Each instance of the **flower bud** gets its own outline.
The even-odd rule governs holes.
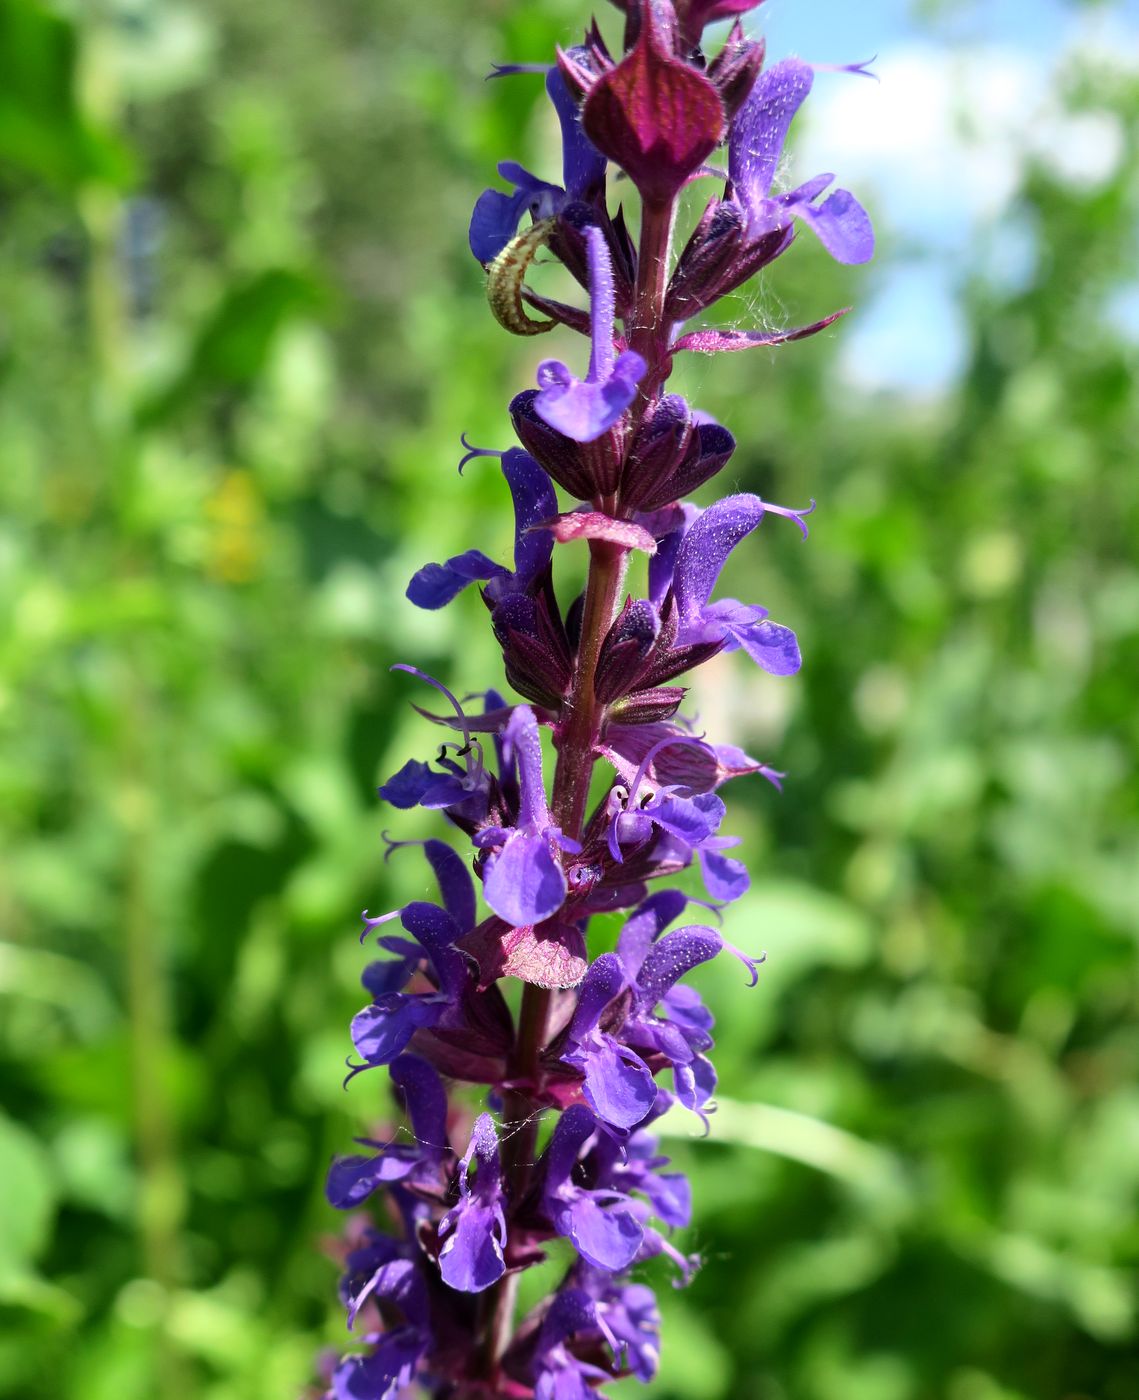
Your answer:
[[[578,500],[592,500],[595,496],[610,494],[616,487],[620,467],[624,435],[619,425],[615,425],[589,444],[578,442],[550,427],[536,412],[533,405],[540,391],[527,389],[514,397],[509,408],[516,433],[526,449],[554,480]]]
[[[724,138],[726,127],[725,108],[714,84],[707,77],[670,52],[660,22],[652,5],[645,4],[640,11],[640,30],[634,45],[617,66],[600,76],[589,90],[582,108],[583,129],[597,148],[628,173],[644,199],[652,204],[670,201]]]

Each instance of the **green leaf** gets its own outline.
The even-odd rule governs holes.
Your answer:
[[[54,1178],[48,1154],[38,1140],[25,1128],[3,1116],[0,1120],[0,1213],[0,1280],[22,1274],[26,1265],[35,1259],[45,1244],[54,1214],[56,1194]]]
[[[75,24],[46,10],[35,0],[0,0],[0,160],[70,191],[91,181],[120,187],[130,182],[133,165],[129,152],[111,132],[100,127],[82,111],[77,94],[78,38]]]
[[[149,427],[178,415],[209,392],[224,391],[238,393],[250,390],[263,375],[279,335],[288,323],[317,312],[325,303],[324,291],[313,278],[289,268],[269,268],[231,286],[197,333],[183,365],[168,386],[143,405],[138,414],[140,426]]]

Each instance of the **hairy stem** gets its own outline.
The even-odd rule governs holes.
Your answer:
[[[638,256],[638,271],[633,313],[628,330],[629,346],[646,360],[648,369],[640,388],[638,413],[657,396],[672,366],[668,350],[671,329],[664,315],[664,305],[671,263],[671,248],[675,218],[675,200],[659,204],[647,202],[643,205]]]

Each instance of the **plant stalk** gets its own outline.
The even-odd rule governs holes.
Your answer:
[[[618,610],[628,568],[628,549],[606,542],[592,539],[580,642],[571,688],[555,740],[557,754],[550,811],[564,835],[576,840],[582,834],[605,707],[596,700],[594,682],[601,647]],[[542,1053],[549,1041],[554,992],[529,984],[524,987],[510,1077],[514,1087],[505,1096],[503,1146],[512,1202],[517,1206],[529,1189],[536,1158],[543,1085]],[[663,318],[676,202],[659,205],[645,204],[642,214],[637,285],[628,331],[629,345],[645,358],[648,368],[633,415],[637,422],[667,376],[669,327]],[[499,1363],[512,1335],[519,1274],[507,1274],[485,1296],[486,1331],[483,1358],[488,1380],[496,1382]]]

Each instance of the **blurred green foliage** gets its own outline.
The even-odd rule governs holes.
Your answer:
[[[389,663],[410,658],[466,691],[499,674],[476,597],[440,615],[414,614],[401,592],[414,567],[470,543],[504,551],[511,524],[496,472],[454,473],[459,432],[504,444],[506,401],[548,348],[508,341],[489,320],[463,236],[471,202],[501,155],[550,162],[552,134],[533,83],[481,84],[491,59],[533,59],[571,36],[586,12],[573,2],[301,0],[0,0],[0,1080],[0,1392],[25,1400],[240,1400],[299,1394],[320,1346],[345,1344],[322,1238],[339,1228],[319,1192],[327,1157],[386,1107],[369,1075],[339,1087],[360,967],[354,911],[389,906],[421,888],[413,858],[382,865],[376,780],[431,743]],[[987,273],[985,244],[959,290],[972,328],[970,364],[951,395],[928,401],[854,395],[834,370],[837,333],[779,351],[684,366],[682,383],[741,439],[729,484],[820,507],[808,546],[777,525],[731,569],[739,596],[759,596],[800,632],[808,664],[788,683],[718,661],[692,698],[709,724],[791,772],[782,799],[758,782],[729,794],[757,878],[730,935],[770,955],[756,992],[729,966],[708,968],[702,985],[719,1018],[723,1108],[708,1142],[677,1122],[670,1147],[694,1177],[702,1271],[686,1293],[663,1288],[666,1358],[653,1394],[687,1400],[1129,1400],[1139,1393],[1139,1102],[1136,947],[1139,936],[1139,495],[1134,332],[1124,337],[1112,296],[1135,279],[1139,93],[1134,75],[1070,69],[1065,100],[1117,112],[1128,136],[1116,176],[1090,193],[1029,166],[1016,200],[1041,249],[1031,284],[1003,292]],[[866,299],[880,273],[838,269],[805,240],[769,278],[789,320]]]

